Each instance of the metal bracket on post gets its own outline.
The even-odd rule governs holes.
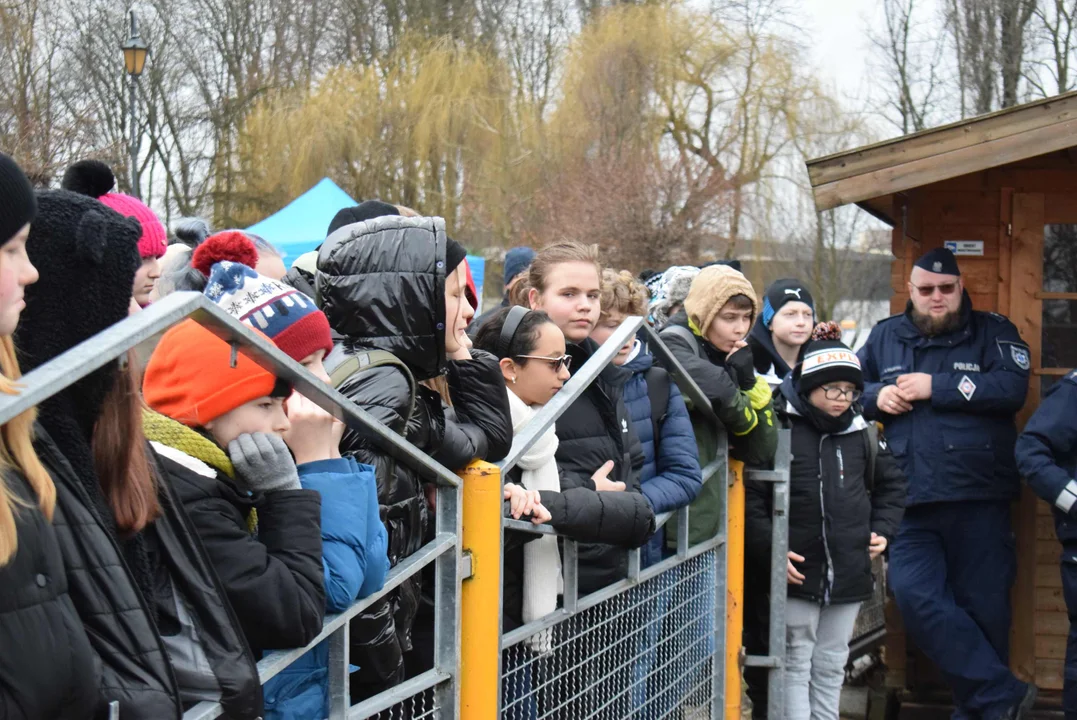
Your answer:
[[[772,483],[772,532],[771,555],[770,615],[768,656],[747,656],[743,662],[746,667],[768,667],[768,706],[767,717],[782,718],[784,710],[784,654],[786,630],[786,610],[787,592],[786,563],[788,551],[789,476],[791,461],[791,435],[789,430],[780,430],[778,436],[778,444],[773,471],[750,471],[746,474],[751,481]]]

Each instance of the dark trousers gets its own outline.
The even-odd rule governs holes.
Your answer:
[[[918,647],[938,666],[950,683],[957,708],[953,717],[994,720],[1023,699],[1028,688],[1009,671],[1008,639],[1011,621],[1010,590],[1016,575],[1015,549],[1008,501],[938,503],[907,508],[898,536],[890,548],[889,581],[908,633]]]

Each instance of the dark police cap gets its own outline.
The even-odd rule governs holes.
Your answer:
[[[961,275],[955,256],[951,250],[944,248],[936,248],[923,255],[915,264],[915,266],[933,273],[957,276]]]

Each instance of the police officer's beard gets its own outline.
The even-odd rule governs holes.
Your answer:
[[[961,321],[961,313],[960,309],[946,314],[940,317],[923,314],[913,309],[912,314],[912,321],[922,334],[929,337],[948,334],[959,329]]]

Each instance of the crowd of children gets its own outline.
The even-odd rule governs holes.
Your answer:
[[[628,576],[627,548],[640,548],[643,568],[675,554],[675,522],[655,532],[655,515],[690,507],[689,540],[700,543],[721,531],[723,489],[701,475],[717,453],[708,417],[715,415],[730,433],[731,456],[758,467],[772,463],[779,427],[791,428],[794,453],[790,531],[786,716],[834,718],[856,608],[872,592],[871,561],[895,534],[905,498],[903,473],[856,404],[865,384],[857,356],[833,337],[809,338],[815,319],[810,295],[797,280],[775,282],[761,304],[746,277],[729,265],[672,268],[643,284],[631,274],[602,268],[595,247],[569,241],[507,254],[504,303],[477,320],[464,248],[448,236],[444,222],[375,200],[341,212],[316,254],[287,269],[269,244],[243,231],[210,232],[205,222],[184,222],[169,240],[162,223],[138,199],[117,193],[108,167],[91,160],[71,166],[60,190],[34,190],[10,157],[0,156],[0,393],[18,393],[20,373],[37,368],[171,292],[196,290],[449,470],[461,470],[474,459],[501,460],[539,412],[630,316],[647,316],[711,407],[690,407],[644,335],[633,337],[505,477],[505,516],[547,524],[579,543],[579,593],[593,593]],[[323,642],[262,688],[255,664],[269,650],[305,647],[320,633],[324,618],[381,591],[387,572],[434,537],[436,494],[422,476],[322,410],[276,375],[190,319],[164,333],[143,367],[134,354],[107,364],[2,427],[0,449],[0,717],[92,719],[116,700],[125,719],[175,718],[200,701],[220,702],[230,718],[315,718],[328,712],[328,646]],[[350,623],[351,698],[370,697],[433,667],[433,576],[419,572],[368,606]],[[564,582],[557,538],[505,532],[503,623],[508,632],[556,611]],[[665,715],[647,684],[659,676],[654,648],[668,607],[648,608],[631,693],[617,704],[641,718]],[[756,567],[769,565],[769,497],[762,487],[748,486],[748,551]],[[535,718],[544,699],[522,672],[502,689],[517,718]],[[550,633],[538,632],[523,646],[533,657],[549,651]],[[573,691],[595,692],[576,677]]]

